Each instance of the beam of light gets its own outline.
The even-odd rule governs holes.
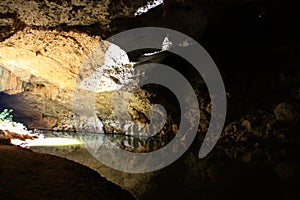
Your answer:
[[[77,139],[69,138],[41,138],[37,139],[31,140],[26,140],[26,142],[22,141],[21,145],[19,140],[12,139],[11,143],[16,145],[20,145],[26,147],[43,146],[54,146],[52,147],[59,146],[75,146],[83,144],[81,140]]]

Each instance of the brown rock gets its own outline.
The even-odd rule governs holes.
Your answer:
[[[43,30],[34,30],[29,27],[19,32],[0,44],[0,74],[2,75],[0,81],[1,91],[5,92],[0,98],[0,102],[2,106],[11,108],[15,110],[15,118],[22,122],[30,129],[38,129],[75,130],[80,130],[80,127],[94,127],[92,126],[82,126],[80,119],[73,112],[74,91],[76,86],[76,81],[81,81],[91,75],[95,71],[94,67],[101,67],[105,60],[106,50],[112,45],[108,42],[103,41],[98,37],[91,37],[84,33]],[[143,122],[147,121],[148,110],[150,106],[146,93],[141,90],[134,94],[123,92],[121,94],[124,98],[128,98],[130,108],[128,113],[133,116],[135,120]],[[113,92],[109,91],[95,94],[95,107],[98,117],[110,119],[112,107],[111,97]],[[75,102],[86,102],[89,97],[93,97],[96,92],[88,92]],[[81,115],[84,114],[86,108],[83,107]],[[117,68],[127,70],[126,66]],[[114,80],[109,83],[115,84]],[[78,76],[79,69],[81,77]],[[94,50],[94,54],[89,53]],[[36,54],[37,51],[41,53]]]
[[[257,137],[262,137],[263,135],[263,131],[259,130],[255,130],[254,132],[253,130],[253,135]]]
[[[229,134],[232,130],[232,124],[228,124],[225,128],[224,130],[225,134]]]
[[[66,1],[44,1],[32,0],[28,1],[24,0],[2,0],[0,3],[0,13],[17,13],[18,19],[28,25],[53,27],[58,26],[64,24],[69,26],[82,25],[90,25],[98,22],[101,26],[106,27],[112,18],[116,17],[116,15],[126,16],[133,16],[134,12],[140,7],[146,4],[146,0],[135,1],[135,3],[131,3],[131,1],[126,0],[121,3],[117,1],[109,0],[100,0],[102,1],[94,0]],[[118,10],[118,12],[111,12],[115,10]]]
[[[5,137],[5,136],[0,134],[0,145],[9,145],[10,143],[10,138]]]
[[[241,125],[241,126],[247,130],[250,130],[251,129],[251,125],[250,121],[246,120],[244,120]]]
[[[283,122],[290,123],[294,123],[298,120],[299,116],[296,112],[297,111],[294,105],[285,102],[277,105],[274,110],[274,113],[276,117],[276,120]]]
[[[26,140],[27,139],[33,139],[36,137],[31,135],[25,134],[21,134],[9,131],[9,130],[4,131],[6,132],[6,137],[12,139]]]
[[[5,134],[5,132],[4,131],[0,129],[0,137],[1,135],[4,136]]]

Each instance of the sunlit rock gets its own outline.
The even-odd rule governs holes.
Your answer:
[[[92,118],[86,110],[81,113],[74,113],[74,94],[78,88],[76,86],[79,81],[84,90],[92,92],[96,97],[94,104],[96,108],[95,112],[93,116],[101,119],[110,118],[107,114],[111,112],[112,106],[110,99],[113,91],[119,89],[124,85],[130,82],[133,74],[133,65],[129,60],[126,53],[117,46],[102,40],[98,37],[91,37],[84,33],[51,31],[47,30],[36,30],[27,28],[11,37],[0,44],[1,87],[2,94],[0,100],[2,106],[13,108],[17,119],[23,122],[30,128],[64,130],[82,130],[103,131],[103,127],[102,122],[96,122],[88,118]],[[143,110],[140,112],[147,112],[138,104],[134,104],[135,110]],[[82,95],[78,101],[84,102],[90,97]],[[131,99],[134,95],[129,93],[127,98]],[[142,99],[137,96],[136,99]]]
[[[127,0],[121,2],[123,3],[119,3],[119,1],[109,0],[77,0],[59,1],[47,0],[43,1],[33,0],[2,0],[0,3],[0,13],[17,13],[20,20],[26,24],[30,25],[39,26],[50,26],[52,27],[64,24],[72,26],[77,25],[89,25],[94,23],[98,23],[103,27],[107,26],[111,18],[115,16],[125,15],[133,15],[136,10],[147,2],[146,0],[137,1]]]

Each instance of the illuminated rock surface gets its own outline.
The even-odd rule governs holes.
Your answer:
[[[201,43],[212,56],[221,71],[226,87],[228,102],[228,113],[223,133],[219,143],[227,148],[216,149],[207,160],[198,160],[196,155],[209,125],[211,106],[205,85],[188,64],[172,55],[152,59],[171,66],[186,76],[193,85],[199,99],[201,119],[199,125],[197,140],[191,148],[192,156],[183,158],[175,164],[154,174],[130,174],[115,171],[102,165],[85,150],[69,148],[57,151],[41,149],[40,152],[51,153],[88,165],[115,183],[133,192],[142,199],[183,198],[198,196],[211,199],[218,199],[227,197],[231,199],[253,199],[261,197],[276,199],[293,196],[297,193],[296,185],[299,175],[298,156],[296,147],[299,143],[300,89],[299,32],[297,28],[300,20],[297,1],[275,0],[165,0],[163,4],[142,15],[134,16],[137,9],[146,4],[146,1],[123,0],[81,1],[74,0],[62,1],[49,1],[1,0],[0,8],[0,108],[14,108],[15,120],[22,122],[30,128],[65,130],[95,129],[100,132],[113,133],[129,133],[111,118],[112,110],[111,96],[120,93],[119,88],[130,79],[132,67],[126,59],[126,65],[101,67],[105,62],[106,50],[112,46],[104,40],[116,33],[136,27],[151,26],[159,26],[174,29],[192,37]],[[140,126],[148,123],[147,112],[152,102],[162,103],[173,116],[169,118],[169,125],[159,135],[167,134],[174,135],[178,126],[178,105],[171,94],[159,87],[149,87],[133,95],[125,92],[119,95],[125,99],[130,99],[130,115]],[[96,86],[95,101],[96,116],[79,116],[73,113],[72,105],[76,81],[86,81],[82,86],[87,86],[99,78],[99,73],[91,77],[87,74],[83,77],[76,77],[90,53],[99,45],[97,61],[99,66],[100,78],[105,87]],[[130,61],[141,61],[143,50],[129,54]],[[148,142],[134,149],[141,152],[147,150]],[[125,148],[131,148],[137,143],[124,140]],[[87,95],[78,100],[84,101]],[[94,123],[99,117],[99,123]],[[151,144],[152,149],[157,146]]]

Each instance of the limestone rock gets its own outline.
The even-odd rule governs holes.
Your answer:
[[[96,22],[105,27],[109,23],[111,18],[118,16],[133,15],[136,10],[147,2],[146,0],[139,1],[127,0],[120,2],[112,0],[70,0],[64,1],[44,0],[46,1],[32,0],[27,1],[25,0],[4,0],[0,2],[0,13],[17,13],[19,19],[28,25],[53,27],[64,24],[71,26],[80,25],[88,25],[96,23]]]
[[[14,94],[22,92],[24,89],[22,83],[23,85],[23,82],[11,72],[0,66],[0,91],[2,91],[8,94]]]
[[[18,32],[0,44],[0,58],[1,90],[0,101],[1,105],[15,110],[15,118],[24,123],[30,128],[64,130],[80,130],[103,131],[103,125],[97,118],[109,122],[113,121],[112,111],[116,102],[112,101],[112,98],[120,98],[122,101],[126,99],[129,104],[127,114],[136,122],[146,123],[148,119],[147,114],[150,104],[144,91],[140,90],[136,93],[129,91],[118,91],[125,85],[131,82],[131,77],[133,74],[133,66],[130,62],[125,52],[115,45],[96,37],[89,36],[84,33],[79,33],[71,31],[65,31],[37,30],[30,28],[26,28]],[[121,57],[118,62],[114,62],[113,55],[109,54],[112,47],[119,48],[119,52],[113,51],[114,54],[119,53]],[[95,105],[95,114],[91,114],[89,109]],[[86,92],[80,92],[83,88]]]
[[[103,35],[107,37],[122,30],[142,26],[158,26],[175,29],[198,39],[203,34],[207,20],[214,6],[213,2],[192,0],[184,1],[165,0],[164,4],[152,12],[136,17],[134,15],[138,8],[146,5],[148,1],[144,0],[140,1],[126,0],[119,1],[115,0],[70,0],[64,1],[42,0],[2,0],[0,4],[0,27],[2,31],[0,35],[0,106],[15,109],[15,119],[25,123],[30,128],[76,130],[86,127],[91,127],[96,124],[95,130],[99,130],[111,122],[118,124],[118,121],[113,118],[112,110],[115,103],[110,101],[114,95],[129,101],[127,113],[139,127],[147,124],[149,120],[148,111],[151,105],[147,95],[141,89],[135,93],[119,90],[131,80],[133,68],[129,62],[119,64],[115,63],[107,65],[106,61],[107,51],[114,45],[101,39]],[[86,87],[90,84],[92,90],[81,94],[81,98],[74,98],[82,81]],[[187,118],[193,118],[198,109],[188,114]],[[230,3],[234,3],[247,0],[231,0]],[[223,0],[219,0],[216,4],[224,4]],[[119,20],[120,23],[115,26],[113,22]],[[74,107],[81,111],[74,113]],[[94,118],[98,123],[92,124]],[[210,112],[209,105],[206,112]],[[207,129],[206,124],[203,130]],[[97,84],[99,79],[101,84]],[[74,101],[78,103],[74,106]],[[90,111],[95,111],[95,115]],[[233,132],[237,128],[233,127]]]
[[[63,32],[27,29],[20,31],[0,44],[0,64],[2,67],[2,74],[1,79],[9,85],[2,84],[1,91],[5,92],[0,99],[2,106],[10,107],[16,110],[16,117],[21,116],[34,124],[28,124],[30,128],[42,128],[39,126],[44,124],[44,128],[51,128],[46,126],[45,121],[42,121],[43,116],[54,116],[58,119],[61,119],[63,115],[71,109],[71,105],[73,92],[78,69],[89,52],[99,44],[101,40],[97,38],[90,37],[85,34],[81,34],[72,32]],[[51,122],[51,127],[55,122]]]

